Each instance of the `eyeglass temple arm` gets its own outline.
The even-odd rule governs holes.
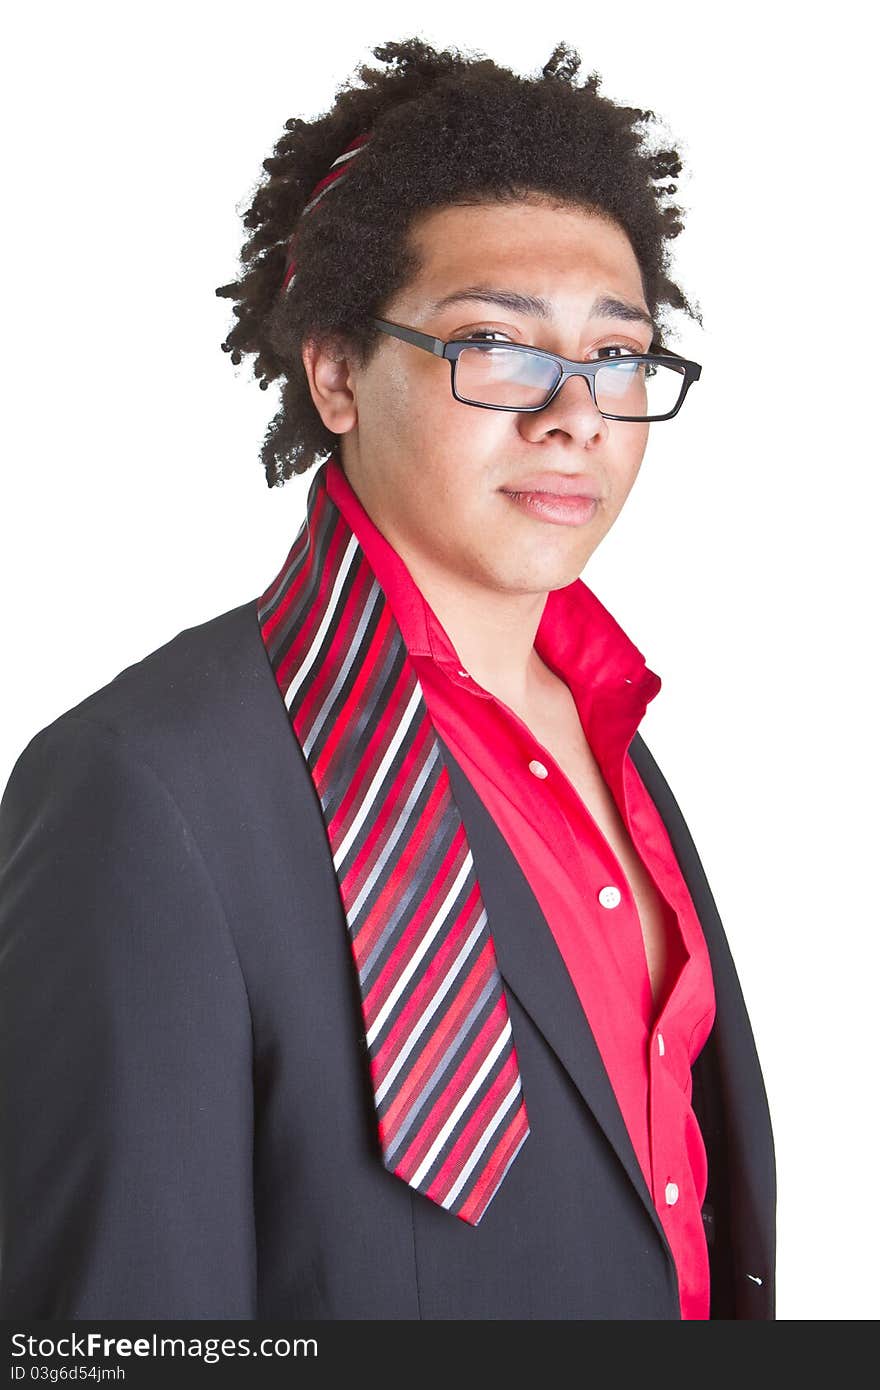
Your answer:
[[[446,345],[444,341],[435,337],[380,318],[372,318],[371,321],[374,325],[384,329],[387,333],[413,345],[424,348],[438,356],[443,356]]]
[[[700,374],[701,369],[700,365],[693,362],[682,354],[676,352],[670,348],[666,347],[658,348],[655,353],[651,355],[671,357],[688,364],[692,369],[696,369],[694,373],[694,380],[698,379]]]

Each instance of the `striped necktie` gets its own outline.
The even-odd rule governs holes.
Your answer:
[[[355,535],[327,491],[325,462],[310,484],[306,518],[279,573],[258,600],[259,631],[320,801],[356,968],[383,1163],[423,1195],[472,1225],[478,1224],[530,1131],[507,1004],[468,840],[422,693],[392,609]]]

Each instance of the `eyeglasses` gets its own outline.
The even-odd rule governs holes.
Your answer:
[[[654,421],[672,418],[678,413],[691,384],[701,378],[701,365],[675,354],[628,354],[624,357],[588,362],[570,360],[545,349],[513,343],[495,343],[466,339],[445,341],[420,331],[379,318],[371,318],[371,323],[383,332],[450,361],[452,394],[460,403],[492,409],[534,413],[547,407],[570,376],[585,377],[593,402],[604,419],[628,421]]]

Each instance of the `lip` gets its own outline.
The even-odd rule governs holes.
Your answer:
[[[598,499],[600,490],[593,480],[572,475],[554,474],[528,476],[501,490],[507,493],[539,493],[557,497],[573,497]]]
[[[551,523],[573,526],[584,525],[592,519],[598,507],[598,498],[583,493],[562,495],[531,490],[525,491],[501,489],[502,494],[507,496],[513,505],[539,519]]]

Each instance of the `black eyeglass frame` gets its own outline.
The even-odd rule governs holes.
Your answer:
[[[691,385],[701,377],[702,365],[671,352],[660,354],[632,354],[625,357],[588,362],[573,361],[551,351],[518,343],[493,343],[475,339],[442,340],[421,331],[380,318],[370,318],[370,323],[381,331],[450,361],[452,394],[457,401],[480,408],[525,413],[537,413],[549,405],[569,377],[580,376],[586,378],[593,403],[605,419],[645,423],[673,418],[679,411]],[[519,407],[474,401],[460,395],[456,389],[456,364],[464,348],[524,351],[553,361],[560,370],[559,379],[542,405]],[[673,409],[662,415],[635,417],[611,414],[599,408],[596,400],[595,375],[600,368],[617,361],[655,363],[672,366],[683,373],[681,392]]]

